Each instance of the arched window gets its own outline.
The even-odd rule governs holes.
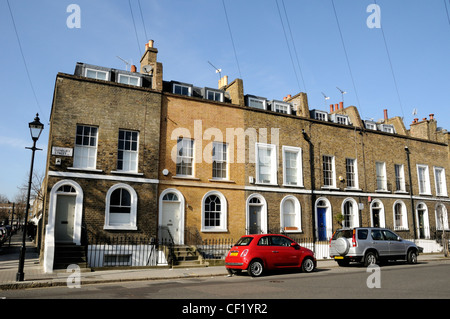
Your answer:
[[[406,208],[405,204],[401,201],[398,201],[394,203],[394,229],[397,230],[406,230],[408,229],[408,225]]]
[[[220,232],[227,231],[227,205],[226,200],[223,194],[217,191],[211,191],[206,194],[203,198],[202,203],[202,231],[218,231]]]
[[[438,230],[447,230],[449,229],[448,218],[446,207],[442,204],[438,204],[436,207],[436,226]]]
[[[301,232],[301,213],[300,204],[297,198],[291,195],[284,197],[281,202],[280,207],[281,213],[280,211],[280,216],[281,230],[287,232]]]
[[[357,227],[359,226],[359,222],[358,207],[357,203],[354,199],[350,198],[344,200],[342,207],[342,213],[344,217],[343,223],[343,227],[354,228],[352,227]]]
[[[105,223],[104,228],[105,229],[137,230],[136,220],[137,210],[137,195],[135,191],[131,186],[124,184],[117,184],[110,188],[107,193],[106,198]]]

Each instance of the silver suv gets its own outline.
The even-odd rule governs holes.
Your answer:
[[[351,261],[361,262],[366,266],[379,263],[380,261],[395,260],[405,260],[409,263],[413,264],[417,263],[417,258],[421,249],[412,242],[404,240],[399,236],[390,230],[382,228],[359,227],[351,229],[342,229],[336,230],[330,242],[330,257],[335,259],[339,266],[347,266]]]

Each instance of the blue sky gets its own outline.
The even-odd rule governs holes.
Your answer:
[[[337,87],[347,92],[344,96],[344,104],[357,106],[363,119],[379,119],[383,117],[383,109],[388,109],[389,116],[402,116],[408,129],[414,117],[423,118],[434,112],[439,127],[450,129],[449,105],[450,67],[450,20],[446,9],[450,10],[450,0],[333,0],[310,0],[158,0],[69,0],[8,0],[10,5],[22,49],[21,53],[7,1],[1,0],[0,5],[0,61],[1,65],[0,90],[1,119],[0,132],[0,193],[13,200],[19,185],[27,183],[31,154],[25,147],[32,145],[27,124],[39,113],[45,128],[37,146],[44,149],[36,154],[35,169],[43,174],[47,152],[49,121],[55,78],[58,72],[73,74],[76,62],[81,62],[122,69],[127,67],[117,56],[138,65],[147,39],[153,39],[159,51],[158,60],[164,64],[164,80],[179,80],[201,86],[217,87],[219,76],[208,62],[221,69],[230,79],[243,78],[245,93],[257,95],[272,99],[282,99],[285,95],[307,92],[310,108],[329,110],[329,103],[338,103],[342,99]],[[81,28],[68,28],[66,20],[72,14],[66,10],[70,4],[77,4],[81,10]],[[374,13],[366,8],[376,2],[380,8],[381,28],[368,28],[367,19]],[[325,102],[322,92],[331,98]],[[411,113],[417,108],[417,116]]]

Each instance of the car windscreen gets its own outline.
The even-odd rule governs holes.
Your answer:
[[[353,234],[353,230],[351,229],[346,229],[344,230],[337,230],[334,234],[332,240],[336,240],[343,237],[346,238],[352,238]]]
[[[246,246],[250,244],[250,243],[253,239],[253,237],[243,237],[238,240],[238,242],[234,245],[237,246]]]

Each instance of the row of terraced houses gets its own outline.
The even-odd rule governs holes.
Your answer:
[[[186,244],[188,236],[194,234],[203,238],[239,238],[242,234],[279,232],[316,241],[327,240],[338,227],[373,226],[389,227],[399,232],[414,233],[415,238],[427,240],[438,230],[448,230],[449,190],[449,133],[438,126],[434,115],[413,122],[408,130],[400,117],[389,117],[386,109],[383,119],[375,122],[362,120],[356,107],[333,103],[328,110],[310,108],[305,93],[274,99],[244,93],[243,81],[239,79],[229,82],[226,76],[220,79],[218,89],[163,79],[163,64],[157,61],[157,50],[149,40],[138,71],[135,66],[127,71],[77,62],[74,74],[57,73],[50,122],[41,234],[41,254],[46,271],[52,271],[57,257],[59,244],[88,245],[98,236],[122,236],[159,239],[168,238],[178,245]],[[110,254],[108,259],[133,258],[124,254],[115,256]]]

